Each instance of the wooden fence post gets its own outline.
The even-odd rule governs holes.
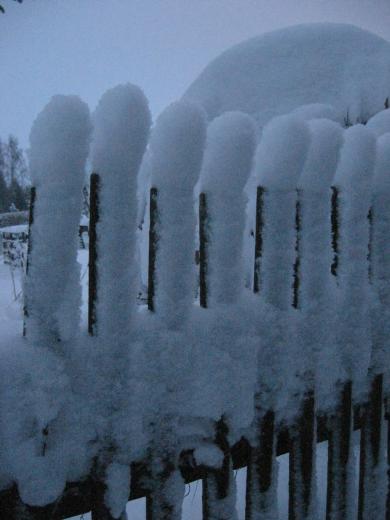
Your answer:
[[[270,509],[275,507],[274,501],[275,497],[272,491],[274,485],[276,453],[276,435],[275,414],[272,409],[263,411],[255,405],[255,416],[256,442],[250,445],[247,469],[246,492],[245,520],[256,520],[260,516],[267,517]],[[263,252],[263,230],[265,221],[264,210],[264,198],[266,192],[264,186],[258,186],[256,193],[255,247],[253,293],[261,293],[261,260]]]
[[[373,347],[374,351],[373,360],[374,365],[369,372],[370,384],[370,390],[368,402],[363,408],[363,413],[361,429],[360,450],[359,494],[358,505],[358,520],[370,520],[374,516],[379,518],[383,513],[384,502],[381,506],[381,496],[378,496],[378,490],[380,485],[379,478],[385,475],[379,473],[381,467],[383,467],[383,453],[382,449],[383,443],[382,433],[383,429],[384,412],[383,405],[383,374],[372,374],[376,362],[375,355],[375,349],[376,345],[374,343]],[[368,262],[368,278],[371,285],[374,282],[375,274],[373,267],[373,257],[375,245],[374,240],[374,211],[372,206],[368,213],[367,217],[369,225]],[[377,258],[376,261],[385,260]]]
[[[353,423],[352,402],[352,383],[349,381],[343,384],[339,406],[334,417],[330,421],[330,427],[328,443],[328,474],[327,503],[326,520],[346,520],[348,512],[348,490],[349,480],[348,467],[351,448],[351,439]]]
[[[203,480],[202,487],[203,520],[215,520],[219,518],[218,514],[220,504],[224,501],[231,499],[231,480],[233,477],[233,469],[229,443],[227,439],[228,428],[223,417],[216,423],[215,443],[224,454],[222,468],[214,470],[209,470],[206,476]],[[208,300],[208,282],[207,278],[208,268],[208,247],[209,243],[208,230],[208,218],[207,195],[201,192],[199,199],[199,273],[200,295],[200,304],[203,308],[207,308]],[[231,514],[231,507],[235,508],[235,498],[229,503],[225,509],[227,515]],[[225,516],[220,520],[227,520],[234,517],[232,512],[232,516]]]
[[[149,239],[149,247],[148,270],[148,290],[147,297],[148,309],[153,312],[155,309],[154,299],[155,293],[155,281],[156,259],[157,243],[158,239],[157,234],[158,210],[158,201],[157,203],[158,192],[156,187],[152,187],[150,191],[150,216]]]
[[[97,242],[97,225],[99,221],[100,184],[100,178],[98,174],[93,173],[90,178],[90,210],[89,233],[89,272],[88,317],[88,331],[90,335],[96,335],[96,315],[97,293],[98,278],[97,265],[98,252],[97,251],[98,246]]]
[[[264,196],[265,188],[258,185],[256,195],[256,207],[255,230],[255,247],[254,270],[254,276],[253,293],[260,293],[261,279],[261,265],[260,265],[262,253],[263,243],[263,228],[264,224],[263,207],[263,200]]]
[[[199,281],[200,307],[207,308],[207,245],[208,241],[207,234],[207,201],[205,193],[201,193],[199,197]]]
[[[276,453],[275,416],[273,410],[268,410],[262,417],[259,410],[259,417],[256,422],[256,428],[257,440],[254,446],[250,446],[247,468],[246,497],[245,520],[256,520],[262,517],[267,518],[268,511],[276,505],[273,502],[275,497],[272,493],[272,488],[274,484],[274,480]]]
[[[33,185],[30,190],[30,203],[29,210],[28,233],[27,251],[26,268],[26,278],[29,273],[29,267],[30,259],[32,248],[32,235],[31,231],[34,220],[34,213],[36,198],[36,189]],[[24,296],[24,303],[23,312],[24,316],[23,325],[23,336],[25,337],[27,333],[27,321],[29,313],[28,304],[26,300],[26,296]]]
[[[379,374],[373,378],[368,402],[364,409],[362,427],[361,425],[360,458],[359,497],[358,520],[371,520],[373,514],[371,507],[374,501],[375,506],[380,507],[376,502],[375,494],[378,490],[378,476],[375,471],[384,463],[380,460],[381,452],[382,436],[383,414],[383,375]]]
[[[352,402],[352,382],[348,381],[343,384],[340,394],[340,400],[334,416],[329,420],[328,459],[327,492],[327,497],[326,520],[346,520],[348,512],[348,489],[349,481],[348,466],[350,454],[352,438],[353,421]],[[333,261],[331,267],[331,273],[337,277],[339,264],[339,239],[340,233],[339,210],[339,191],[337,187],[332,186],[331,211],[331,226],[333,257]]]
[[[313,496],[315,473],[316,427],[314,384],[314,377],[310,370],[303,373],[305,392],[297,420],[296,427],[289,432],[290,442],[289,465],[289,520],[303,520],[312,516],[316,497]],[[296,256],[293,273],[293,299],[292,306],[297,310],[300,306],[300,290],[301,241],[302,223],[300,190],[297,190],[296,212],[295,217],[296,241]]]

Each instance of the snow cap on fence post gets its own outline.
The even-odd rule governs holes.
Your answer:
[[[264,187],[263,200],[263,211],[262,250],[260,270],[261,284],[261,294],[267,302],[282,310],[286,310],[291,307],[293,300],[292,289],[294,264],[296,260],[296,231],[297,187],[298,179],[303,167],[310,142],[310,134],[306,123],[298,117],[290,115],[276,117],[264,128],[263,135],[256,152],[255,169],[255,174],[258,186]]]
[[[227,112],[214,120],[208,127],[205,154],[199,181],[199,191],[205,193],[207,200],[207,228],[208,232],[207,247],[207,263],[209,300],[213,303],[235,303],[244,284],[242,255],[243,237],[245,222],[245,198],[243,190],[251,170],[256,143],[256,131],[253,119],[249,116],[240,112]]]
[[[305,163],[298,181],[298,188],[315,192],[329,191],[336,170],[343,141],[343,132],[340,125],[327,119],[315,119],[307,123],[309,128],[311,139]]]
[[[377,141],[377,148],[376,161],[373,182],[373,190],[374,194],[386,193],[388,195],[390,192],[390,132],[381,136]]]
[[[79,266],[77,262],[78,234],[81,211],[81,196],[85,173],[85,166],[89,148],[91,129],[92,131],[88,106],[76,96],[54,96],[35,120],[30,133],[29,165],[33,184],[36,188],[36,201],[34,211],[34,221],[31,231],[32,251],[29,266],[29,273],[26,288],[26,304],[29,317],[27,325],[27,334],[36,339],[46,342],[71,339],[77,331],[80,317],[81,291],[79,281]]]
[[[296,189],[299,175],[300,175],[305,161],[310,139],[310,134],[307,125],[300,117],[292,115],[285,115],[274,118],[265,126],[262,137],[256,152],[256,165],[255,172],[257,177],[258,185],[274,190],[287,191],[292,191]]]
[[[206,119],[204,111],[198,105],[183,101],[173,103],[160,115],[152,134],[150,145],[150,174],[151,186],[157,189],[158,237],[156,264],[156,292],[155,300],[157,313],[167,319],[168,326],[176,327],[189,311],[193,303],[194,295],[195,271],[194,273],[195,231],[196,223],[193,208],[193,189],[199,175],[204,149],[206,130]]]
[[[389,132],[390,132],[390,110],[386,109],[378,113],[374,116],[368,120],[366,127],[375,134],[377,138]]]
[[[369,204],[371,189],[376,150],[375,136],[366,126],[359,124],[347,129],[344,133],[344,143],[341,151],[340,160],[336,172],[334,180],[334,185],[340,189],[348,191],[348,196],[359,193],[363,196],[364,204]]]
[[[94,114],[94,130],[92,148],[92,163],[93,171],[99,174],[101,179],[99,221],[97,233],[98,277],[97,330],[99,335],[110,337],[127,337],[131,314],[135,307],[137,270],[135,260],[137,201],[137,176],[149,136],[151,118],[147,100],[140,88],[131,84],[117,86],[107,91],[101,98]]]

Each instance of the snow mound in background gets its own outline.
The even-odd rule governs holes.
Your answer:
[[[238,110],[254,115],[261,127],[274,116],[289,112],[301,105],[314,104],[333,105],[340,123],[347,119],[352,123],[366,120],[383,108],[386,99],[390,93],[390,43],[371,33],[350,25],[327,23],[301,25],[271,32],[241,43],[226,51],[210,63],[184,94],[185,98],[201,103],[211,120],[225,111]]]

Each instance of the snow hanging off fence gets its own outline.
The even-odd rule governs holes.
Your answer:
[[[72,340],[77,333],[80,317],[81,294],[79,281],[80,273],[76,258],[78,243],[78,230],[81,213],[81,191],[84,181],[86,164],[92,127],[87,105],[78,98],[71,96],[55,96],[39,115],[35,121],[31,131],[29,159],[32,181],[38,193],[35,205],[34,221],[31,231],[31,241],[34,245],[30,260],[29,271],[30,275],[27,282],[26,297],[30,314],[28,320],[29,334],[44,346],[53,347],[57,341]]]
[[[129,466],[153,454],[150,475],[155,512],[169,506],[179,518],[184,485],[178,463],[183,450],[193,449],[199,463],[218,470],[227,455],[215,442],[216,426],[222,417],[228,446],[244,438],[257,447],[258,425],[266,411],[273,411],[277,422],[293,425],[307,392],[315,392],[316,410],[330,411],[339,397],[338,386],[351,380],[356,396],[367,392],[367,373],[377,373],[388,364],[390,267],[388,258],[390,134],[383,131],[387,110],[367,124],[344,129],[333,119],[331,107],[306,106],[270,121],[260,133],[251,117],[238,111],[222,114],[207,126],[204,109],[185,100],[172,104],[158,119],[148,139],[151,121],[146,99],[137,87],[125,84],[104,94],[93,117],[92,166],[100,178],[97,248],[96,326],[89,336],[79,321],[80,292],[76,248],[82,186],[92,127],[87,106],[75,97],[55,97],[43,111],[32,128],[30,162],[37,194],[31,237],[32,248],[27,283],[27,339],[2,352],[0,405],[7,419],[0,419],[0,438],[5,448],[0,454],[0,483],[17,482],[23,501],[39,506],[53,501],[61,494],[67,482],[79,480],[97,469],[106,487],[105,504],[116,519],[124,509],[132,477]],[[145,177],[151,189],[149,196],[149,283],[154,283],[147,306],[136,310],[136,285],[141,267],[136,255],[137,229],[137,180],[146,148]],[[243,240],[250,219],[253,225],[251,257],[253,287],[245,287],[243,263],[248,250]],[[211,507],[228,518],[234,518],[234,484],[231,480],[225,497]],[[278,515],[273,500],[277,479],[274,469],[264,503],[269,515]],[[200,282],[195,261],[195,249],[203,246],[201,264],[206,276]],[[333,205],[337,210],[337,233],[335,237]]]

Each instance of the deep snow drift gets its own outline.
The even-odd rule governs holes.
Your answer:
[[[350,25],[328,23],[300,25],[268,33],[241,43],[224,52],[207,66],[186,92],[184,97],[201,103],[211,119],[226,111],[241,110],[254,116],[261,126],[273,117],[290,111],[299,106],[314,103],[329,104],[333,106],[341,123],[348,117],[351,122],[366,120],[384,107],[384,103],[390,92],[390,43],[371,33]]]

